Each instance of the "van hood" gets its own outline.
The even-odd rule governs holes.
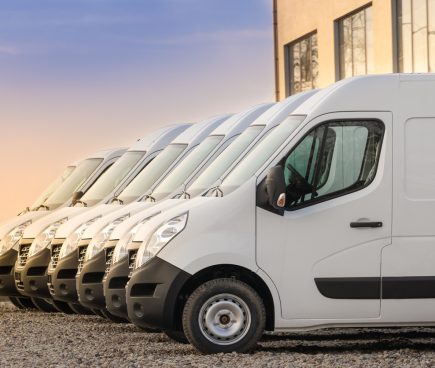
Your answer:
[[[29,221],[32,221],[32,223],[45,216],[49,215],[53,211],[31,211],[10,219],[4,223],[0,227],[0,241],[4,237],[15,228]]]
[[[50,225],[56,222],[65,218],[69,219],[80,214],[89,210],[89,208],[83,207],[66,207],[53,211],[49,214],[39,219],[27,227],[23,235],[23,239],[33,239],[37,236],[43,231]]]
[[[151,205],[152,207],[152,203],[142,202],[133,202],[127,205],[119,205],[115,206],[115,208],[110,211],[106,211],[100,219],[96,221],[90,226],[86,229],[82,236],[82,239],[91,239],[101,231],[108,225],[114,221],[120,218],[127,216],[131,216],[135,214],[145,208]],[[129,219],[128,217],[118,226],[119,226]]]
[[[186,199],[169,199],[158,202],[157,204],[152,203],[140,203],[148,206],[141,206],[140,210],[134,214],[130,216],[130,218],[126,220],[116,227],[111,235],[110,240],[119,240],[126,234],[135,226],[140,222],[150,217],[165,211],[188,200]]]

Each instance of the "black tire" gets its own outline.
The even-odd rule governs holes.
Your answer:
[[[20,298],[14,297],[9,297],[9,301],[17,308],[21,310],[26,309],[26,307],[22,304],[21,303],[19,299]]]
[[[19,297],[17,298],[20,304],[26,309],[36,309],[36,307],[30,298],[24,297]]]
[[[72,311],[76,314],[83,315],[94,315],[94,313],[92,310],[82,306],[82,305],[75,303],[68,303],[68,305]]]
[[[46,313],[56,313],[59,311],[55,308],[56,307],[45,300],[40,298],[31,298],[31,299],[33,303],[36,307],[39,310]]]
[[[245,353],[253,349],[264,332],[266,317],[265,307],[261,298],[253,288],[240,280],[229,278],[222,278],[206,282],[197,288],[190,296],[185,305],[182,318],[184,333],[191,344],[202,353],[208,354],[238,352]],[[213,322],[219,317],[220,326]],[[230,335],[225,336],[226,331]]]
[[[129,323],[129,321],[124,318],[116,316],[112,314],[106,309],[102,310],[101,311],[101,312],[105,318],[112,322],[117,323]]]
[[[165,330],[164,332],[170,339],[182,344],[188,344],[189,342],[189,341],[183,331]]]
[[[69,307],[68,303],[60,301],[53,300],[52,303],[55,308],[60,312],[66,314],[75,314],[75,312]]]
[[[101,310],[97,309],[92,309],[92,311],[91,309],[92,313],[100,317],[105,318],[105,317],[102,312]]]

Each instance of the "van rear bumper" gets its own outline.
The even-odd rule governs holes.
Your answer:
[[[126,286],[129,279],[129,271],[128,256],[115,264],[111,265],[109,273],[106,276],[103,283],[104,289],[105,302],[107,310],[114,315],[128,320],[128,317],[126,299]]]
[[[183,286],[191,275],[156,256],[142,267],[133,272],[132,276],[127,285],[126,290],[127,310],[130,321],[137,325],[143,327],[174,330],[181,328],[177,324],[178,319],[177,315],[182,312],[176,310],[177,300],[179,294]]]
[[[16,250],[11,249],[7,251],[7,252],[0,256],[0,296],[22,296],[16,288],[14,276],[14,266],[16,262],[18,253]]]

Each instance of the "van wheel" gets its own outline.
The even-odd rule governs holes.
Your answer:
[[[68,303],[68,305],[75,314],[86,315],[94,315],[93,311],[77,303]]]
[[[40,298],[31,298],[32,301],[38,310],[48,313],[55,313],[59,311],[51,304],[45,300]]]
[[[17,308],[23,310],[21,309],[26,309],[26,307],[20,302],[19,298],[15,297],[9,297],[9,301]]]
[[[102,310],[101,311],[101,312],[104,317],[112,322],[117,323],[129,323],[129,321],[124,318],[116,316],[112,314],[106,309]]]
[[[262,300],[253,288],[242,281],[230,278],[222,278],[209,281],[198,287],[190,296],[185,305],[182,318],[184,332],[188,340],[200,351],[207,354],[236,352],[243,353],[247,352],[254,348],[264,331],[266,319],[265,307]]]
[[[31,299],[26,297],[16,297],[17,301],[22,305],[24,309],[36,309],[36,307],[33,303]]]
[[[67,314],[74,314],[74,311],[69,307],[68,303],[63,302],[54,300],[53,299],[52,303],[55,308],[62,313]]]
[[[189,342],[185,335],[183,331],[165,330],[164,333],[171,339],[179,343],[184,344],[188,344]]]

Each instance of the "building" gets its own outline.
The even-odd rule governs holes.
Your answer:
[[[278,101],[292,94],[314,88],[323,87],[343,78],[365,74],[397,72],[435,72],[435,0],[374,0],[370,2],[366,0],[273,0],[274,17],[276,97]]]

